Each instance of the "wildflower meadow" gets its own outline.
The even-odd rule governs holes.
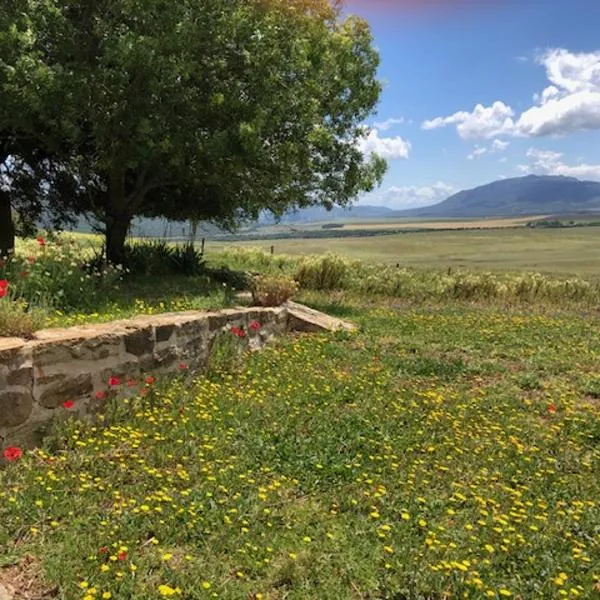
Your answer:
[[[0,574],[27,570],[40,590],[53,590],[56,597],[81,600],[178,598],[287,599],[595,598],[600,591],[600,378],[596,372],[600,350],[600,319],[592,313],[469,306],[397,307],[393,301],[337,302],[332,310],[359,324],[358,332],[291,336],[258,353],[244,353],[246,337],[261,326],[228,332],[220,356],[207,374],[192,376],[182,364],[179,377],[163,381],[150,374],[139,382],[109,381],[102,421],[89,425],[71,418],[66,401],[63,418],[42,449],[8,448],[0,475]]]

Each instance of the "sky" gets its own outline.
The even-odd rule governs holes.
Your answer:
[[[375,192],[362,196],[358,202],[406,209],[435,203],[458,191],[503,178],[535,174],[561,175],[600,181],[600,0],[347,0],[347,12],[362,16],[370,22],[381,59],[380,75],[384,88],[376,114],[368,123],[370,130],[361,147],[366,154],[375,151],[388,160],[388,171],[382,186]]]

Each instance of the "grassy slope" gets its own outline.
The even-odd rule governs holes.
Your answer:
[[[378,237],[298,240],[276,240],[263,243],[249,242],[227,244],[208,242],[206,247],[209,254],[224,247],[239,246],[261,247],[267,250],[274,244],[276,253],[307,254],[333,252],[340,255],[370,261],[409,266],[441,269],[462,266],[470,268],[504,271],[537,271],[561,274],[577,274],[588,277],[597,276],[600,257],[600,233],[597,227],[590,228],[533,230],[524,228],[483,231],[470,231],[411,233]]]
[[[401,310],[382,304],[364,308],[337,305],[338,312],[361,323],[361,333],[293,338],[250,358],[241,372],[221,377],[201,378],[193,385],[171,384],[129,404],[104,429],[72,424],[65,428],[63,450],[27,455],[0,474],[0,563],[29,551],[43,559],[48,579],[59,584],[60,598],[158,598],[161,592],[185,598],[268,599],[387,599],[473,597],[555,598],[562,589],[568,597],[592,598],[600,572],[598,525],[600,518],[600,430],[598,360],[600,353],[600,320],[573,314],[514,313],[463,308]]]

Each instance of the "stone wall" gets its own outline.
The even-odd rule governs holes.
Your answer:
[[[206,367],[212,342],[218,334],[232,327],[244,328],[250,348],[258,349],[275,336],[287,331],[292,324],[289,308],[284,306],[276,308],[243,308],[223,310],[216,312],[190,312],[138,317],[130,320],[62,329],[50,329],[37,332],[34,339],[0,338],[0,448],[13,444],[32,445],[39,443],[45,427],[55,415],[60,416],[66,413],[63,402],[73,401],[67,412],[83,416],[92,413],[111,391],[110,378],[117,378],[123,388],[130,379],[137,380],[146,374],[159,375],[184,370],[194,372]],[[261,327],[254,329],[249,325],[255,320]]]

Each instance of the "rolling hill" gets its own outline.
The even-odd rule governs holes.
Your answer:
[[[318,207],[309,208],[289,213],[280,220],[281,223],[300,223],[359,219],[398,218],[474,218],[522,216],[548,214],[559,215],[586,212],[600,212],[600,182],[582,181],[572,177],[527,175],[527,176],[500,180],[455,194],[437,204],[420,208],[405,210],[393,210],[388,207],[360,205],[350,208],[335,208],[331,211]],[[266,216],[260,219],[259,225],[271,224],[275,221],[272,217]]]
[[[422,208],[396,212],[396,216],[453,218],[513,216],[551,214],[558,215],[571,213],[600,211],[600,182],[582,181],[575,178],[560,176],[542,176],[530,175],[523,177],[500,180],[468,190],[461,191],[438,204]]]

